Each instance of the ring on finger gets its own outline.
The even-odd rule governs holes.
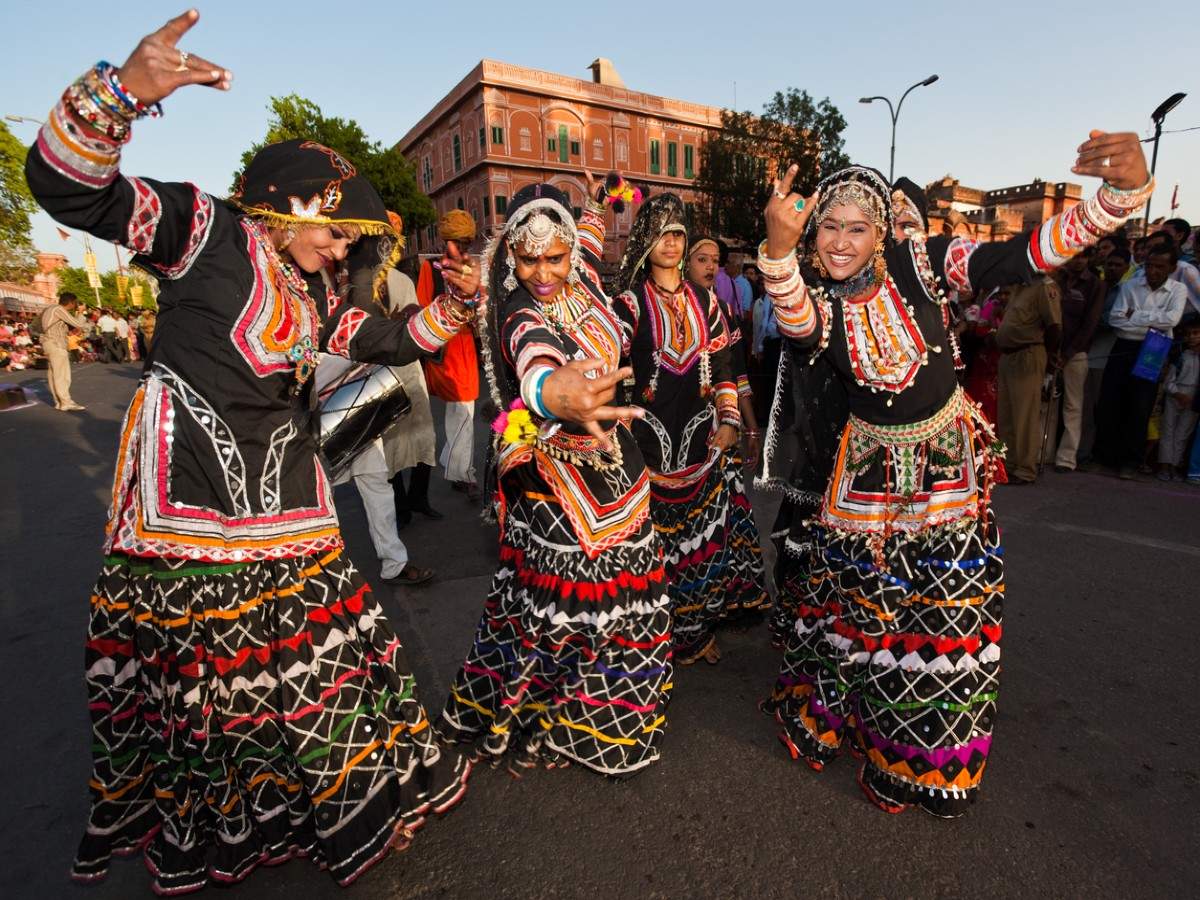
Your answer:
[[[186,51],[178,50],[180,59],[179,64],[174,71],[182,72],[188,70],[188,62],[191,55]]]
[[[794,202],[794,208],[797,213],[802,212],[805,207],[806,203],[805,198],[801,198]]]
[[[471,265],[467,263],[462,263],[461,273],[464,275],[469,275],[473,271]]]
[[[1106,168],[1111,166],[1111,156],[1105,156],[1101,162],[1101,166]]]
[[[775,188],[774,192],[774,196],[780,200],[785,200],[787,195]]]

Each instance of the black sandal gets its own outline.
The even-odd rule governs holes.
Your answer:
[[[423,569],[409,562],[397,575],[380,579],[383,583],[391,585],[419,586],[427,583],[434,578],[435,572],[431,569]]]

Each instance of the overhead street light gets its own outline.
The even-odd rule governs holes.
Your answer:
[[[890,184],[894,179],[894,165],[896,126],[901,108],[904,100],[912,90],[918,87],[931,85],[940,79],[937,74],[933,74],[922,80],[912,85],[904,92],[895,108],[887,97],[880,96],[862,97],[859,102],[865,104],[869,104],[877,99],[887,103],[891,115],[892,127],[890,158],[888,179]]]
[[[1155,172],[1159,142],[1162,132],[1162,128],[1166,115],[1178,105],[1188,94],[1181,92],[1175,92],[1158,106],[1150,116],[1155,125],[1155,132],[1153,140],[1153,147],[1150,173],[1153,178]],[[1150,213],[1152,194],[1147,200],[1145,209],[1143,234],[1148,233],[1151,221]]]
[[[40,126],[45,124],[43,120],[37,119],[32,117],[8,114],[3,117],[8,121],[16,123],[32,123]]]

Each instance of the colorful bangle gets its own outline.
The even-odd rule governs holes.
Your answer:
[[[553,373],[555,366],[548,364],[540,364],[530,368],[521,379],[521,396],[527,409],[534,414],[542,418],[550,419],[554,418],[545,407],[542,394],[545,380]]]

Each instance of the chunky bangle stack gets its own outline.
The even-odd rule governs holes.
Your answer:
[[[766,241],[760,244],[757,260],[758,267],[763,277],[764,288],[778,307],[788,308],[795,304],[787,301],[802,294],[804,286],[800,273],[795,251],[780,259],[774,259],[766,256]]]
[[[67,88],[63,96],[63,102],[71,111],[100,134],[119,144],[127,142],[130,135],[130,125],[134,120],[145,117],[160,117],[162,113],[161,103],[146,105],[136,98],[121,82],[114,66],[102,60]]]
[[[540,364],[530,368],[521,379],[521,396],[527,409],[534,414],[545,419],[551,419],[555,417],[545,407],[542,394],[545,381],[555,371],[555,366],[547,364]]]

